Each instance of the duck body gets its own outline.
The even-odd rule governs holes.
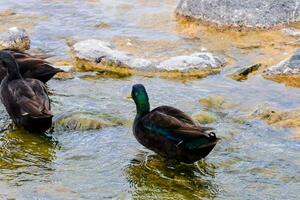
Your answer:
[[[144,109],[140,107],[145,107],[146,103],[143,105],[142,100],[136,99],[135,102],[136,102],[138,111],[133,126],[133,133],[138,142],[147,148],[168,159],[174,159],[186,163],[193,163],[207,156],[215,146],[219,140],[209,127],[202,127],[197,124],[187,115],[183,112],[173,107],[167,106],[161,106],[147,112],[148,108]],[[138,89],[143,86],[137,85]],[[134,92],[133,90],[132,96],[134,96]]]
[[[33,56],[29,54],[13,49],[5,49],[1,51],[3,51],[7,52],[14,56],[19,67],[19,71],[23,78],[30,78],[37,79],[45,83],[51,79],[54,75],[60,72],[63,72],[63,70],[54,67],[48,62],[43,59],[46,57],[38,56]],[[3,63],[0,63],[0,82],[3,80],[7,73],[6,67],[5,67]]]
[[[0,60],[6,64],[4,65],[8,68],[6,77],[2,81],[0,87],[0,98],[8,113],[11,118],[16,125],[25,129],[30,132],[39,133],[43,133],[47,130],[52,126],[52,118],[53,116],[50,110],[50,102],[45,85],[40,81],[36,79],[31,79],[27,78],[23,79],[18,70],[18,66],[14,58],[10,53],[4,52],[0,52]]]

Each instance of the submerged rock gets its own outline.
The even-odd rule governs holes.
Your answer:
[[[180,0],[176,10],[176,13],[183,16],[191,17],[195,19],[216,24],[222,26],[242,27],[255,28],[268,28],[279,24],[283,24],[300,20],[300,11],[299,7],[300,1],[298,0],[280,0],[282,1],[266,0],[262,1],[258,0],[243,0],[245,1],[235,0]]]
[[[62,80],[73,79],[75,76],[75,71],[72,65],[70,65],[67,63],[63,63],[62,61],[62,64],[66,64],[68,65],[57,65],[61,63],[55,63],[55,67],[63,70],[63,72],[57,73],[54,77],[54,79]]]
[[[194,116],[193,115],[193,119],[194,119],[201,124],[208,124],[212,123],[216,121],[217,120],[208,113],[206,112],[202,112],[198,114]]]
[[[288,59],[281,62],[280,63],[265,70],[264,75],[267,79],[270,79],[275,81],[284,83],[291,86],[300,87],[300,49],[298,49],[292,57]]]
[[[274,115],[278,112],[277,110],[273,108],[268,105],[262,105],[260,106],[253,111],[249,116],[250,119],[258,119],[266,121],[270,123],[273,121],[272,119]]]
[[[291,128],[300,128],[300,109],[291,110],[287,110],[281,111],[277,109],[275,109],[269,106],[263,105],[257,109],[250,115],[250,119],[259,119],[264,121],[271,125],[278,126],[276,127]]]
[[[261,66],[261,64],[253,64],[255,65],[248,66],[238,70],[238,71],[230,75],[229,76],[233,79],[237,81],[243,81],[248,79],[248,76],[258,70]]]
[[[111,28],[111,25],[107,23],[103,22],[101,22],[97,24],[96,23],[95,27],[101,29],[106,29]]]
[[[17,14],[13,11],[11,10],[3,10],[1,11],[0,12],[0,16],[3,17],[15,15]]]
[[[223,96],[216,95],[212,95],[200,99],[199,102],[204,109],[209,110],[222,110],[231,109],[237,106],[233,103],[229,101]]]
[[[75,72],[59,72],[61,73],[57,73],[54,77],[54,79],[61,80],[66,80],[75,78]]]
[[[191,55],[174,57],[160,63],[154,63],[148,60],[136,57],[132,55],[115,49],[113,45],[110,43],[99,40],[90,39],[83,41],[74,44],[72,48],[76,61],[76,65],[80,70],[87,71],[110,72],[120,74],[121,77],[133,75],[133,74],[147,76],[153,76],[157,75],[162,77],[175,78],[188,76],[189,77],[203,77],[213,73],[219,72],[225,64],[224,60],[209,52],[205,52],[195,53]]]
[[[87,112],[75,112],[58,118],[55,122],[54,127],[54,129],[63,130],[81,130],[79,131],[95,130],[108,127],[112,127],[119,126],[124,124],[122,120],[108,114],[98,114]]]
[[[0,49],[10,48],[15,49],[22,50],[20,51],[28,50],[30,47],[30,39],[28,34],[25,29],[15,27],[8,29],[8,32],[0,34]]]

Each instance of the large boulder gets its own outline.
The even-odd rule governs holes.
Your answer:
[[[180,15],[189,17],[203,21],[207,22],[211,22],[215,24],[223,26],[243,27],[256,28],[254,27],[263,28],[268,28],[279,24],[283,24],[300,20],[300,7],[299,9],[300,0],[281,0],[279,1],[273,0],[208,0],[180,0],[176,10],[176,13]]]
[[[28,34],[25,29],[15,27],[8,29],[8,32],[2,33],[0,35],[0,49],[10,48],[15,49],[22,50],[20,51],[28,50],[30,47],[30,39]]]

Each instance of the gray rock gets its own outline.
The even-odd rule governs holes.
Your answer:
[[[8,32],[0,34],[0,49],[10,48],[17,49],[22,51],[27,50],[30,48],[30,39],[28,34],[25,29],[15,27],[8,29]]]
[[[268,75],[293,75],[300,74],[300,49],[298,49],[292,57],[279,63],[276,65],[271,67],[265,71],[265,74]]]
[[[262,28],[266,28],[274,26],[278,24],[283,24],[300,20],[300,0],[180,0],[180,1],[175,12],[180,15],[191,17],[196,19],[214,23],[218,25],[224,26],[229,26],[240,27],[240,26],[253,28],[254,27]]]
[[[109,67],[122,67],[128,68],[132,69],[136,71],[159,72],[166,71],[187,72],[190,70],[200,70],[206,71],[211,70],[213,74],[221,67],[225,65],[225,61],[224,60],[209,52],[205,52],[195,53],[191,55],[185,55],[181,56],[173,57],[160,63],[154,63],[148,60],[136,57],[130,54],[116,50],[112,44],[99,40],[90,39],[88,40],[82,41],[74,44],[72,50],[75,56],[75,58],[79,59],[80,63],[84,62],[88,68],[89,70],[93,70],[97,71],[98,63],[102,66],[109,66],[104,69],[109,71]],[[89,61],[87,65],[85,61]]]
[[[99,40],[92,39],[88,39],[88,40],[81,41],[74,44],[72,49],[75,55],[75,57],[81,59],[95,63],[95,64],[110,65],[121,67],[135,68],[140,69],[148,69],[152,67],[152,62],[148,60],[140,58],[136,58],[133,56],[129,54],[116,50],[112,44],[110,43]]]
[[[261,66],[261,65],[259,62],[258,64],[254,64],[249,66],[242,67],[242,68],[238,70],[234,73],[230,75],[229,76],[233,79],[237,81],[243,81],[248,79],[248,76],[258,70]]]
[[[173,57],[168,60],[161,62],[157,67],[158,69],[170,71],[178,70],[179,71],[187,71],[195,69],[197,70],[201,70],[219,68],[225,65],[225,61],[224,60],[209,52],[198,52],[200,53],[195,53],[191,55],[185,55],[181,56]]]

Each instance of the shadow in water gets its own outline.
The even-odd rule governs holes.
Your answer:
[[[215,166],[204,161],[200,161],[191,165],[180,163],[176,161],[166,160],[157,155],[149,155],[145,152],[144,152],[137,155],[126,168],[125,172],[131,188],[132,195],[134,199],[173,199],[171,198],[180,199],[193,199],[212,198],[216,196],[219,190],[217,185],[214,182],[215,170]]]
[[[42,179],[48,175],[53,171],[51,167],[51,163],[55,158],[55,151],[58,147],[57,143],[51,136],[33,134],[29,133],[24,130],[20,129],[13,129],[15,130],[10,130],[0,133],[0,176],[1,180],[11,181],[15,184],[19,185],[24,181],[30,181],[34,177],[38,177]]]

